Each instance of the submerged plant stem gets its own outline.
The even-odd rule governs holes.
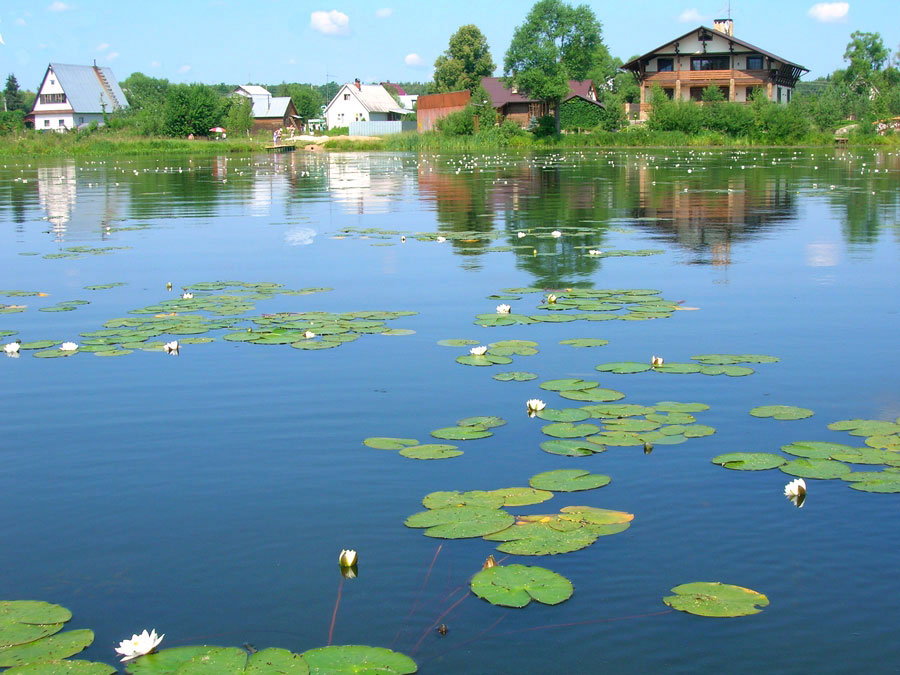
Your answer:
[[[419,604],[422,595],[429,579],[438,556],[442,549],[443,543],[438,545],[438,546],[431,562],[427,570],[425,577],[413,604],[408,614],[404,623],[408,622],[415,612]],[[392,649],[403,629],[402,625],[398,630],[391,644]]]
[[[335,604],[331,620],[328,636],[327,646],[331,646],[332,642],[334,629],[339,606],[342,594],[342,589],[344,581],[344,577],[342,575],[339,585]]]
[[[411,654],[415,654],[425,637],[438,626],[442,619],[448,615],[451,612],[468,597],[471,595],[471,591],[467,591],[464,595],[446,610],[437,617],[434,622],[430,625],[419,639],[411,651]]]

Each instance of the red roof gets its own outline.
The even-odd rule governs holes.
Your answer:
[[[514,93],[504,85],[501,78],[489,77],[484,77],[481,84],[490,96],[494,107],[499,108],[508,103],[533,102],[540,99],[528,98],[518,93]],[[592,99],[590,92],[593,86],[592,80],[569,80],[569,92],[564,101],[574,96],[580,96],[586,99]]]
[[[392,87],[396,91],[397,95],[402,96],[406,96],[407,92],[401,87],[399,85],[388,82],[382,82],[380,86],[387,87]]]

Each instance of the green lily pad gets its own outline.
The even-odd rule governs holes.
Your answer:
[[[780,361],[779,357],[757,354],[702,354],[693,356],[690,359],[709,365],[729,365],[743,363],[772,363]]]
[[[580,408],[590,413],[592,418],[613,419],[623,418],[642,415],[648,415],[654,412],[655,408],[633,404],[597,404],[585,406]]]
[[[894,434],[900,432],[900,424],[878,420],[872,420],[854,419],[852,420],[844,420],[832,423],[828,425],[829,429],[837,431],[848,431],[851,435],[860,436],[878,436]]]
[[[126,668],[126,672],[136,675],[166,675],[172,673],[186,674],[205,673],[243,673],[247,660],[247,652],[240,649],[212,646],[188,646],[162,650],[158,652],[142,656],[130,662]]]
[[[437,344],[441,346],[453,347],[457,347],[472,346],[480,344],[478,340],[464,339],[444,339],[438,341]]]
[[[687,438],[698,438],[712,435],[716,432],[715,428],[707,425],[696,424],[692,424],[684,427],[683,435]]]
[[[477,537],[499,532],[513,524],[514,517],[501,509],[473,506],[460,506],[426,510],[406,518],[405,525],[411,528],[426,528],[425,535],[432,537],[450,539]]]
[[[696,418],[692,415],[685,413],[674,412],[672,413],[653,413],[646,416],[647,419],[661,424],[690,424],[696,421]]]
[[[804,419],[812,416],[814,412],[808,409],[785,405],[767,405],[753,408],[748,412],[753,416],[763,418],[771,417],[777,420],[795,420]]]
[[[546,408],[536,413],[537,417],[552,422],[579,422],[590,418],[590,414],[586,411],[580,408],[574,408],[556,409]]]
[[[255,653],[250,656],[244,671],[245,675],[307,675],[309,671],[309,666],[301,656],[286,649],[276,648],[266,648]]]
[[[110,289],[116,287],[127,285],[126,282],[110,282],[112,283],[99,284],[84,286],[83,288],[86,290],[90,290],[94,291],[99,290],[105,290]]]
[[[759,452],[755,453],[743,452],[724,453],[712,458],[712,463],[718,464],[728,469],[741,470],[765,470],[777,468],[785,464],[787,460],[781,456],[776,454]]]
[[[515,524],[495,533],[483,536],[485,540],[503,542],[497,547],[499,551],[515,555],[548,555],[564,553],[582,549],[592,544],[600,537],[619,533],[628,528],[634,516],[628,513],[583,506],[572,506],[563,508],[559,514],[521,516],[517,518]]]
[[[70,620],[72,616],[71,611],[62,606],[41,601],[30,601],[21,600],[17,601],[6,601],[0,602],[0,622],[12,622],[36,625],[42,625],[64,623]]]
[[[734,377],[748,376],[755,372],[752,368],[738,365],[726,365],[722,366],[714,365],[705,365],[700,367],[698,371],[702,374],[711,376],[724,375]]]
[[[545,568],[514,564],[512,565],[500,565],[483,570],[472,578],[470,586],[473,593],[495,605],[520,608],[526,606],[533,600],[544,604],[555,605],[567,600],[573,593],[573,585],[566,578]]]
[[[431,432],[431,436],[444,440],[473,440],[485,438],[492,436],[493,432],[489,431],[483,427],[477,426],[454,426],[452,427],[447,427],[435,430]]]
[[[462,419],[457,422],[457,426],[466,427],[479,427],[485,429],[499,427],[504,425],[508,422],[501,417],[495,416],[475,416]]]
[[[454,491],[439,491],[428,494],[422,500],[423,505],[429,509],[436,509],[452,507],[471,506],[494,509],[498,509],[504,506],[505,496],[496,491],[473,490],[464,492]]]
[[[401,450],[407,447],[417,446],[420,442],[415,439],[386,437],[371,437],[364,440],[363,444],[372,448],[384,450]]]
[[[578,348],[595,347],[604,346],[610,343],[608,340],[593,338],[576,338],[574,339],[568,339],[560,341],[560,344],[566,345]]]
[[[333,348],[340,346],[341,342],[329,341],[323,341],[306,340],[302,341],[289,343],[292,348],[303,350],[317,350]]]
[[[795,441],[792,443],[781,447],[782,451],[795,456],[803,457],[813,459],[830,459],[833,453],[857,450],[854,447],[837,443],[817,441]]]
[[[883,472],[858,472],[858,474],[866,474],[865,477],[852,480],[850,487],[860,491],[875,493],[900,493],[900,474]],[[855,474],[850,474],[841,477],[845,480],[851,480],[850,476]]]
[[[522,382],[537,379],[538,375],[534,373],[519,371],[511,371],[507,372],[497,373],[492,376],[494,380],[503,381],[517,381]]]
[[[535,488],[557,492],[570,492],[594,489],[607,485],[611,480],[609,476],[598,474],[591,474],[587,470],[573,469],[561,469],[537,474],[531,477],[529,484]]]
[[[605,451],[606,447],[598,443],[592,442],[585,439],[575,440],[567,440],[553,440],[545,441],[540,444],[540,448],[544,451],[553,454],[578,457],[579,456],[587,456]]]
[[[403,336],[408,335],[415,334],[416,330],[408,329],[394,328],[381,332],[381,335],[390,336]]]
[[[515,507],[536,504],[552,499],[553,493],[549,491],[532,487],[511,487],[492,490],[491,493],[503,498],[503,506],[510,507]]]
[[[604,431],[588,438],[589,441],[608,446],[620,447],[637,446],[645,444],[644,438],[636,433],[620,431]],[[663,435],[659,434],[660,438]]]
[[[688,413],[701,412],[709,410],[710,406],[706,404],[693,402],[691,403],[686,403],[670,401],[663,401],[655,404],[654,408],[659,412],[682,413]]]
[[[39,350],[33,352],[32,356],[39,358],[54,358],[67,357],[76,354],[79,350],[68,351],[57,349],[49,349],[47,350]]]
[[[83,629],[59,633],[42,638],[36,641],[0,649],[0,667],[9,667],[63,659],[73,655],[81,651],[94,641],[94,633],[90,630]]]
[[[651,368],[656,372],[674,374],[691,374],[700,372],[701,368],[699,365],[690,363],[665,363]]]
[[[35,350],[48,348],[60,344],[60,341],[46,340],[39,340],[37,341],[23,342],[19,345],[21,350]]]
[[[113,675],[117,672],[116,668],[104,663],[79,660],[56,660],[15,667],[5,671],[5,675],[65,675],[69,674],[80,675]]]
[[[900,455],[891,451],[866,447],[861,448],[849,448],[845,450],[836,451],[832,453],[831,458],[838,461],[860,464],[886,464],[895,466],[900,465]]]
[[[601,429],[597,426],[592,424],[575,424],[568,422],[560,422],[546,425],[542,427],[542,432],[547,435],[557,438],[575,438],[587,436],[596,433]]]
[[[604,425],[604,429],[610,431],[642,432],[655,430],[660,427],[660,423],[645,419],[623,418],[617,418],[612,420],[607,420]]]
[[[839,478],[843,475],[851,472],[851,467],[841,462],[828,459],[810,459],[803,458],[795,460],[789,461],[779,467],[781,471],[790,475],[806,478],[827,479]]]
[[[616,374],[634,374],[651,370],[651,365],[646,363],[632,362],[615,362],[597,365],[595,369],[602,372],[608,372]]]
[[[318,647],[304,652],[300,655],[309,666],[310,675],[356,675],[360,674],[385,675],[409,675],[417,671],[417,664],[406,655],[385,648],[356,645]]]
[[[593,388],[585,390],[571,390],[558,392],[560,396],[569,400],[574,400],[586,402],[609,402],[619,400],[625,397],[624,393],[615,390],[603,388]]]
[[[663,602],[674,609],[697,615],[711,617],[735,617],[759,613],[770,602],[766,596],[750,589],[718,582],[695,582],[677,586],[670,590],[676,595],[663,598]]]
[[[513,362],[511,358],[501,355],[487,353],[483,355],[462,355],[456,358],[456,362],[465,365],[482,367],[496,365],[505,365]]]
[[[465,454],[455,446],[446,444],[423,444],[405,448],[400,450],[399,454],[410,459],[425,460],[430,460],[445,459],[459,456]]]
[[[599,386],[598,382],[572,378],[564,379],[549,380],[544,382],[539,385],[541,389],[552,391],[562,392],[563,391],[580,391],[595,388]]]

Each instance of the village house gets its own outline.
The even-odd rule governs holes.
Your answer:
[[[272,131],[279,128],[292,128],[299,129],[301,125],[297,111],[290,97],[275,97],[264,87],[256,85],[241,85],[232,94],[250,98],[252,102],[253,125],[251,131],[255,133],[261,130]]]
[[[501,78],[491,77],[483,77],[482,85],[489,95],[494,108],[502,120],[509,119],[525,129],[539,118],[553,113],[549,101],[531,98],[519,93],[515,87],[506,87]],[[569,80],[569,92],[562,102],[563,105],[573,97],[577,97],[601,105],[598,101],[597,92],[591,80]]]
[[[86,126],[94,122],[102,126],[105,122],[105,116],[121,108],[127,107],[128,103],[111,70],[105,67],[49,63],[40,86],[32,109],[26,120],[32,123],[37,130],[51,130],[60,132]]]
[[[401,120],[413,111],[402,108],[386,90],[382,85],[372,85],[362,84],[358,79],[353,83],[349,83],[342,86],[335,96],[328,104],[325,109],[326,128],[347,127],[353,122],[380,121],[394,121]]]
[[[717,19],[712,29],[701,26],[623,65],[622,69],[632,72],[640,86],[640,105],[627,107],[625,112],[642,120],[648,119],[650,104],[650,88],[658,84],[669,98],[679,101],[701,100],[704,88],[710,85],[719,86],[726,101],[745,103],[749,101],[756,90],[761,90],[770,101],[786,104],[791,100],[792,93],[800,76],[809,69],[734,37],[732,19]]]

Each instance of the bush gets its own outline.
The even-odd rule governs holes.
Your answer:
[[[467,106],[466,108],[456,111],[437,121],[435,125],[436,129],[446,136],[469,136],[475,134],[475,115],[473,106]]]
[[[560,105],[560,121],[561,129],[568,130],[580,130],[593,129],[603,122],[604,116],[604,109],[596,104],[578,97],[573,97]]]
[[[0,111],[0,135],[4,135],[16,133],[24,131],[24,120],[25,112],[21,110],[13,110],[6,112]]]
[[[556,135],[555,119],[553,115],[545,115],[537,119],[531,130],[536,138],[545,138]]]

